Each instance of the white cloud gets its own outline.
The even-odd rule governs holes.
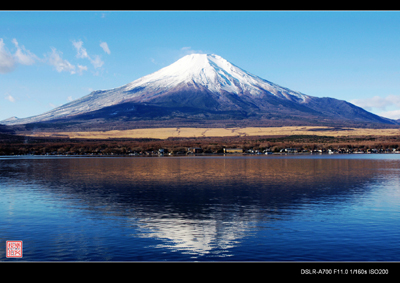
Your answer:
[[[66,99],[71,102],[72,100],[73,102],[73,100],[72,96],[70,96]]]
[[[77,70],[78,74],[82,75],[83,71],[87,71],[88,67],[87,69],[87,66],[83,66],[78,64],[78,72]]]
[[[14,55],[15,58],[18,63],[25,65],[31,65],[35,63],[35,60],[38,60],[38,58],[35,54],[31,53],[28,49],[27,51],[24,46],[20,47],[16,39],[14,38],[12,41],[17,49],[17,50]]]
[[[67,71],[65,72],[70,72],[71,74],[75,74],[75,66],[70,63],[66,60],[61,58],[62,52],[58,51],[53,47],[51,47],[52,51],[48,59],[49,64],[55,67],[58,72]]]
[[[377,96],[371,97],[373,98],[357,99],[351,100],[350,103],[354,104],[365,109],[365,110],[373,112],[380,116],[385,117],[392,119],[400,119],[400,95],[389,95],[385,97]]]
[[[81,41],[72,41],[72,43],[77,50],[77,54],[76,57],[79,58],[87,58],[89,57],[85,48],[83,48],[83,42]]]
[[[8,94],[5,98],[7,100],[11,102],[15,102],[15,98]]]
[[[19,47],[18,41],[14,38],[12,41],[16,48],[16,52],[13,54],[9,51],[6,48],[2,38],[0,38],[0,73],[7,73],[13,71],[17,65],[17,64],[30,65],[34,64],[36,60],[41,60],[37,56],[28,50],[26,50],[24,46]]]
[[[95,68],[97,68],[101,67],[104,63],[101,59],[99,55],[97,55],[89,56],[86,49],[83,47],[83,43],[80,39],[80,41],[74,41],[72,42],[74,46],[77,50],[77,54],[76,57],[79,58],[87,58]]]
[[[5,48],[5,45],[2,38],[0,38],[0,73],[7,73],[13,71],[15,67],[15,60],[11,53]]]
[[[27,65],[33,65],[38,61],[47,63],[55,67],[55,70],[59,72],[69,72],[72,74],[78,74],[82,75],[84,71],[88,70],[88,66],[78,65],[76,66],[72,64],[67,60],[62,58],[62,52],[51,46],[51,52],[48,52],[43,59],[40,58],[30,51],[25,48],[25,46],[19,44],[16,38],[11,39],[16,51],[13,53],[7,49],[2,38],[0,38],[0,74],[3,74],[11,72],[16,68],[18,64]],[[87,51],[83,46],[83,42],[80,40],[78,41],[72,41],[73,46],[76,48],[77,52],[76,58],[84,58],[88,59],[95,69],[102,67],[104,63],[99,55],[94,55],[90,56]],[[110,54],[110,51],[106,42],[100,43],[100,45],[106,53]]]
[[[99,55],[94,55],[94,59],[90,58],[89,59],[92,64],[94,67],[95,68],[100,68],[104,63],[101,59]]]
[[[385,117],[391,119],[400,119],[400,109],[397,110],[389,111],[378,113],[379,116]]]
[[[386,97],[375,96],[371,98],[361,99],[355,99],[350,101],[350,103],[354,104],[367,110],[371,110],[374,108],[380,109],[381,110],[385,110],[387,107],[392,106],[400,107],[400,95],[389,95]]]
[[[103,50],[105,53],[109,54],[111,53],[107,43],[106,42],[102,42],[101,41],[100,46]]]
[[[198,53],[203,54],[201,53],[206,53],[201,50],[194,50],[190,47],[182,47],[180,50],[183,55],[188,55]]]

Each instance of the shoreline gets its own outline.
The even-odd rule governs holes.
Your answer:
[[[387,155],[400,154],[400,151],[396,151],[394,152],[384,152],[376,153],[364,152],[342,153],[313,153],[309,152],[293,153],[283,153],[261,154],[254,154],[244,153],[240,154],[228,153],[221,154],[221,153],[194,154],[173,154],[169,155],[151,154],[30,154],[4,155],[0,155],[0,158],[9,157],[68,157],[130,157],[128,158],[137,157],[230,157],[241,157],[239,156],[248,157],[255,156],[259,157],[266,156],[323,156],[346,155]]]

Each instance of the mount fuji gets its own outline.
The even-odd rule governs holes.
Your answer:
[[[87,127],[96,127],[109,124],[122,125],[132,127],[137,124],[150,123],[169,125],[176,123],[180,125],[212,122],[227,123],[234,121],[255,125],[314,124],[339,123],[397,124],[396,121],[378,116],[348,102],[331,98],[320,98],[307,95],[278,85],[254,75],[232,64],[220,56],[212,54],[192,54],[183,57],[174,63],[155,72],[120,87],[108,90],[101,90],[95,91],[81,98],[39,115],[26,118],[19,118],[13,117],[0,122],[5,125],[34,124],[38,126],[77,124]]]

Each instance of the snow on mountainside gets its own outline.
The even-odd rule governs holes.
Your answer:
[[[11,117],[0,122],[13,122],[18,120],[19,118],[15,116]]]
[[[155,72],[145,76],[123,86],[109,90],[99,91],[95,91],[81,98],[39,115],[27,118],[13,119],[9,119],[1,121],[4,124],[20,124],[64,118],[100,109],[104,107],[115,105],[124,102],[148,102],[155,98],[176,88],[181,88],[200,87],[213,93],[223,100],[223,93],[233,93],[239,95],[246,95],[252,97],[256,97],[267,92],[281,98],[293,101],[303,102],[311,97],[299,92],[292,91],[251,74],[232,64],[218,55],[210,54],[192,54],[183,57],[174,63]]]

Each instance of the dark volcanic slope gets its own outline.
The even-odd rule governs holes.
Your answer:
[[[246,119],[255,120],[286,120],[297,119],[314,122],[333,121],[346,123],[373,123],[396,124],[396,122],[371,113],[346,101],[329,98],[312,98],[303,103],[296,102],[278,97],[266,92],[261,96],[256,98],[245,95],[238,95],[230,93],[224,93],[224,100],[222,104],[219,98],[213,93],[204,89],[200,90],[196,89],[192,90],[188,89],[169,92],[161,96],[157,96],[143,103],[131,102],[122,103],[72,117],[67,119],[71,121],[98,119],[131,121],[180,119],[231,120],[241,120]]]
[[[369,126],[396,125],[390,120],[377,116],[347,102],[329,98],[322,98],[314,100],[309,104],[300,104],[290,101],[285,101],[275,97],[269,97],[268,101],[264,100],[256,101],[248,101],[232,95],[231,99],[234,107],[220,109],[219,105],[206,94],[196,94],[196,98],[202,97],[206,99],[195,102],[191,101],[179,100],[182,96],[186,98],[188,94],[174,94],[150,103],[140,103],[128,102],[102,108],[98,110],[79,115],[66,119],[55,120],[50,123],[45,122],[29,124],[30,129],[57,128],[69,128],[76,131],[80,128],[103,130],[118,129],[126,129],[140,127],[202,126],[215,127],[223,127],[228,125],[243,126],[273,126],[296,125],[355,126]]]

